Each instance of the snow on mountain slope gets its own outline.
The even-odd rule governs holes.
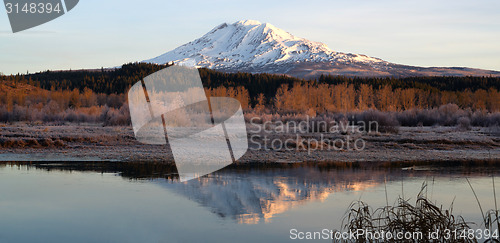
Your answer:
[[[279,73],[302,77],[317,76],[321,74],[329,74],[351,76],[412,76],[435,75],[453,75],[457,76],[472,75],[500,75],[500,72],[472,69],[442,68],[424,68],[393,64],[380,59],[364,55],[336,52],[330,49],[323,43],[310,41],[306,39],[297,37],[268,23],[263,23],[253,20],[245,20],[229,24],[225,23],[216,27],[202,37],[157,57],[143,62],[163,64],[173,61],[177,64],[200,67],[232,72],[237,71],[259,73]]]
[[[265,66],[271,64],[281,64],[303,62],[332,62],[351,63],[355,62],[370,63],[382,63],[382,60],[361,55],[340,53],[330,50],[324,43],[314,42],[293,35],[268,23],[263,24],[257,21],[251,20],[246,20],[237,22],[233,24],[224,24],[220,25],[209,32],[202,37],[155,58],[145,61],[153,63],[165,63],[173,61],[180,64],[193,64],[200,67],[232,69],[251,66],[256,68]]]

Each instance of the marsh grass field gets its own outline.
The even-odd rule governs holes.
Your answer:
[[[291,130],[277,130],[278,124],[267,123],[263,124],[248,124],[249,150],[238,162],[242,163],[259,162],[295,163],[302,162],[390,162],[419,161],[497,161],[500,157],[500,137],[497,129],[489,127],[472,127],[466,130],[456,126],[448,127],[441,126],[427,127],[398,127],[398,132],[345,132],[328,133],[316,131],[298,132]],[[0,124],[0,160],[11,161],[24,157],[33,160],[46,160],[59,156],[69,156],[80,160],[91,157],[95,160],[131,162],[150,161],[168,163],[174,162],[169,146],[145,145],[136,141],[132,128],[128,126],[105,126],[87,123],[75,124],[67,123],[51,125],[33,124],[19,122],[11,124]],[[363,148],[358,142],[358,148],[354,147],[355,142],[363,140]]]

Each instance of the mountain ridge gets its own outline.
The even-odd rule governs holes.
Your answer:
[[[412,76],[500,76],[500,72],[496,71],[459,67],[420,67],[391,63],[378,58],[365,55],[339,52],[332,50],[324,43],[311,41],[291,34],[268,23],[263,23],[253,20],[242,20],[232,24],[224,23],[217,26],[201,37],[154,58],[142,62],[163,64],[172,62],[183,65],[207,68],[229,72],[239,72],[286,74],[292,76],[304,78],[320,76],[322,74],[368,77],[391,76],[407,77]]]

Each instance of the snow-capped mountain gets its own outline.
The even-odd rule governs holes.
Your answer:
[[[411,76],[434,75],[489,75],[500,76],[500,72],[466,68],[422,68],[395,64],[376,58],[363,55],[337,52],[330,49],[323,43],[310,41],[293,35],[268,23],[262,23],[252,20],[246,20],[229,24],[225,23],[216,27],[202,37],[157,57],[143,62],[164,64],[172,61],[176,64],[209,68],[224,71],[234,72],[238,71],[258,73],[278,73],[301,77],[317,76],[321,74],[329,74],[349,76]]]

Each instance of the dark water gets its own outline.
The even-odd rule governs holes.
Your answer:
[[[500,174],[499,168],[491,167],[444,167],[428,166],[409,169],[393,168],[353,168],[310,166],[261,167],[229,168],[202,178],[184,183],[177,182],[174,168],[162,165],[145,165],[101,163],[40,163],[36,164],[16,163],[0,163],[0,242],[296,242],[290,239],[290,230],[307,231],[320,231],[324,229],[340,229],[343,216],[351,201],[361,199],[374,207],[386,205],[385,193],[386,188],[391,204],[402,194],[413,202],[423,183],[427,181],[427,196],[447,208],[454,202],[454,214],[462,215],[468,221],[480,222],[480,212],[471,190],[465,179],[469,178],[484,208],[494,208],[492,178]]]

